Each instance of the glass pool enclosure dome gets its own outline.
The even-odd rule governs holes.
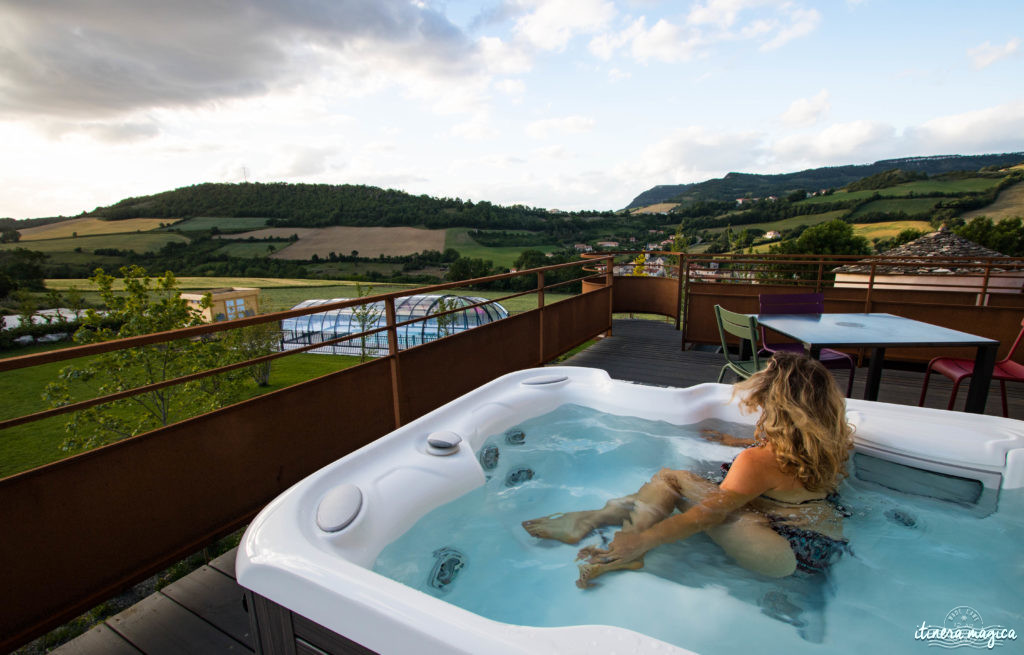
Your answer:
[[[487,298],[447,295],[413,295],[395,299],[396,322],[400,323],[463,307],[467,309],[397,327],[398,347],[403,350],[494,321],[509,317],[508,311],[497,302],[477,307],[469,307]],[[363,305],[331,310],[282,320],[282,350],[289,350],[386,326],[385,303],[380,301]],[[306,352],[329,354],[360,355],[364,350],[363,338],[357,338],[313,349]],[[388,355],[388,340],[386,330],[365,337],[365,353],[372,356]],[[301,309],[345,301],[346,298],[305,300],[292,309]]]

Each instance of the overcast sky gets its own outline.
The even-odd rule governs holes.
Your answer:
[[[771,173],[905,156],[1024,151],[1024,1],[840,0],[703,0],[698,2],[635,0],[0,0],[0,217],[71,215],[122,199],[202,182],[290,182],[371,184],[415,193],[562,209],[617,209],[650,186],[697,181],[734,171]]]

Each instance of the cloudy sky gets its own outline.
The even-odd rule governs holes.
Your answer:
[[[202,182],[276,181],[372,184],[415,193],[562,209],[616,209],[652,185],[698,181],[730,172],[778,172],[912,155],[1024,151],[1024,3],[1019,0],[821,0],[221,0],[0,0],[0,217],[71,215],[125,198]]]

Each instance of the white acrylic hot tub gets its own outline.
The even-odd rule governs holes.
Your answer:
[[[294,621],[321,635],[335,633],[379,653],[499,653],[690,652],[631,630],[599,625],[546,628],[512,625],[487,619],[371,571],[379,552],[430,510],[484,484],[485,476],[476,454],[487,437],[570,402],[612,414],[687,424],[710,418],[752,424],[755,417],[742,415],[730,401],[730,385],[704,384],[685,389],[656,388],[611,380],[604,371],[574,367],[551,367],[515,372],[475,390],[309,476],[268,505],[251,524],[237,553],[237,580],[265,607],[277,605],[299,616]],[[856,426],[857,451],[912,467],[980,481],[993,504],[1000,490],[1024,488],[1024,422],[1000,418],[852,400],[848,401],[849,420]],[[348,491],[335,498],[333,519],[359,509],[349,524],[335,533],[318,528],[318,510],[326,496],[337,496],[339,487]],[[445,457],[428,453],[427,436],[440,431],[452,431],[463,438],[458,451]],[[300,644],[316,640],[299,633],[274,636],[274,619],[256,610],[258,638],[264,645],[298,637]]]

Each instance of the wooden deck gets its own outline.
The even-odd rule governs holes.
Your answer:
[[[243,594],[234,577],[234,549],[54,651],[63,655],[91,655],[100,653],[161,655],[203,653],[245,653],[254,651],[248,616],[242,602]],[[613,378],[651,385],[684,387],[716,380],[723,360],[721,355],[713,352],[680,349],[680,334],[670,324],[643,320],[615,320],[612,335],[561,364],[605,369]],[[880,401],[916,406],[923,376],[919,371],[885,370],[882,377]],[[944,409],[951,387],[949,381],[940,375],[932,379],[927,406]],[[1008,386],[1010,417],[1024,418],[1024,385],[1012,385]],[[993,385],[987,408],[989,414],[999,415],[1001,411],[997,385]],[[853,397],[862,397],[867,370],[858,369]],[[846,371],[838,371],[840,386],[844,388]],[[967,393],[963,389],[958,406],[962,406]]]
[[[641,320],[616,320],[613,324],[613,336],[602,340],[561,364],[604,369],[612,378],[651,385],[685,387],[716,380],[724,360],[721,354],[709,351],[681,350],[681,335],[669,323]],[[879,394],[879,402],[917,406],[923,380],[923,372],[918,370],[884,369]],[[952,387],[951,381],[940,375],[932,375],[925,406],[945,410]],[[1024,385],[1011,383],[1006,386],[1010,418],[1024,419]],[[1002,414],[998,383],[993,382],[985,413],[998,416]],[[852,397],[862,399],[867,375],[867,366],[857,368]],[[846,388],[848,370],[837,370],[835,374],[841,390]],[[957,409],[963,408],[968,392],[964,382],[957,399]],[[726,383],[736,380],[727,376]]]

